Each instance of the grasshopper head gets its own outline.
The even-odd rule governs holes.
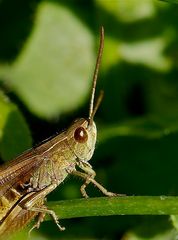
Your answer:
[[[89,120],[82,118],[81,119],[77,119],[68,130],[68,142],[72,150],[78,159],[79,160],[85,161],[89,161],[91,158],[93,154],[95,147],[97,135],[97,130],[95,124],[93,120],[90,124]]]
[[[93,154],[95,147],[96,142],[97,132],[96,126],[93,119],[94,119],[95,114],[101,102],[103,96],[103,92],[101,92],[96,102],[95,106],[94,107],[94,102],[96,86],[97,78],[100,64],[104,45],[104,29],[105,28],[101,27],[100,36],[100,45],[97,59],[93,78],[93,82],[91,96],[89,110],[89,115],[88,119],[86,119],[82,118],[75,121],[69,129],[68,132],[68,142],[71,148],[78,159],[79,160],[85,161],[89,161],[91,158]]]

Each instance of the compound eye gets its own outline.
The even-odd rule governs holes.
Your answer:
[[[74,137],[76,141],[80,143],[84,143],[88,140],[88,136],[87,131],[82,127],[80,127],[76,129],[74,133]]]

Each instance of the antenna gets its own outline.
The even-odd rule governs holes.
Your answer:
[[[96,86],[97,80],[99,69],[101,62],[102,55],[104,46],[104,27],[102,26],[100,30],[100,41],[98,54],[95,67],[93,78],[93,82],[92,87],[91,97],[89,109],[89,125],[93,120],[93,118],[101,102],[103,96],[103,92],[101,93],[100,94],[98,99],[96,103],[96,105],[94,108],[94,102]]]

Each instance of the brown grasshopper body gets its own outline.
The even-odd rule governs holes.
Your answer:
[[[69,174],[73,174],[85,179],[85,183],[81,187],[81,192],[84,197],[88,197],[85,188],[91,182],[102,191],[105,195],[110,196],[116,195],[108,191],[93,179],[96,174],[88,162],[91,158],[94,152],[97,134],[96,126],[93,119],[97,109],[101,101],[101,94],[93,108],[97,76],[103,48],[104,35],[104,31],[102,27],[101,34],[100,47],[94,75],[89,114],[88,119],[81,118],[77,120],[65,131],[50,140],[48,140],[37,147],[26,152],[7,165],[0,167],[0,238],[6,234],[22,228],[38,214],[38,218],[37,222],[32,229],[36,227],[38,228],[43,220],[46,213],[51,215],[61,231],[66,228],[60,226],[56,215],[53,211],[48,209],[44,204],[45,197],[59,185],[60,185]]]

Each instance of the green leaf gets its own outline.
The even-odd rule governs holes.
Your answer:
[[[178,231],[178,215],[172,215],[171,214],[170,219],[174,228]]]
[[[1,91],[0,94],[0,110],[1,108],[0,115],[0,154],[3,160],[7,160],[11,159],[19,154],[25,150],[31,147],[32,141],[30,133],[27,125],[22,115],[16,106],[12,103],[9,100]]]
[[[107,126],[100,126],[99,135],[99,142],[107,141],[107,140],[121,136],[130,136],[141,137],[149,139],[154,139],[163,137],[172,133],[178,132],[178,128],[177,125],[172,125],[169,127],[167,123],[165,123],[159,119],[151,117],[146,117],[144,118],[137,118],[128,120],[122,123],[106,125]]]
[[[144,196],[125,196],[121,197],[104,197],[84,199],[83,198],[79,199],[60,201],[48,202],[47,204],[49,209],[53,210],[61,219],[66,219],[84,217],[102,216],[125,215],[167,215],[175,213],[178,211],[178,197],[156,196],[158,197]],[[52,220],[50,216],[47,214],[45,220]],[[35,240],[38,234],[31,234],[34,235]],[[60,224],[63,225],[62,221],[60,219]],[[57,233],[62,234],[60,231]],[[171,226],[167,226],[168,229]]]
[[[173,214],[178,212],[178,197],[156,196],[157,197],[145,196],[125,196],[123,197],[104,197],[84,199],[67,200],[63,201],[53,202],[48,202],[48,207],[56,212],[56,214],[60,216],[60,218],[64,219],[69,218],[98,216],[121,215],[168,215]]]
[[[124,60],[134,64],[142,64],[159,71],[166,72],[168,72],[172,66],[171,60],[164,55],[164,51],[167,45],[167,39],[163,37],[159,37],[161,38],[149,39],[143,41],[139,41],[130,43],[124,43],[120,45],[120,54],[121,56]]]
[[[178,0],[159,0],[161,1],[169,3],[173,3],[178,4]]]
[[[74,110],[77,106],[82,104],[90,88],[93,69],[95,63],[93,51],[93,38],[91,33],[70,10],[56,3],[44,2],[40,3],[36,13],[36,17],[33,30],[28,39],[22,51],[14,63],[4,73],[3,66],[1,72],[4,78],[14,91],[33,113],[44,118],[52,118],[57,116],[62,113]]]
[[[152,240],[171,240],[176,239],[177,233],[172,229],[165,231],[163,228],[161,233],[161,231],[159,232],[160,229],[157,229],[157,233],[153,234],[155,235],[149,236],[151,235],[151,231],[150,226],[147,226],[146,230],[145,228],[145,232],[144,234],[140,234],[140,233],[136,231],[137,232],[133,231],[130,231],[124,235],[123,239],[132,240],[143,240],[147,239]],[[149,230],[149,235],[148,232],[148,228]],[[141,227],[143,228],[142,224]]]
[[[109,1],[95,0],[97,4],[113,15],[117,17],[119,19],[125,22],[131,22],[140,20],[144,18],[148,18],[154,16],[156,11],[153,1],[147,0],[142,1],[142,2],[138,0],[126,1]]]

